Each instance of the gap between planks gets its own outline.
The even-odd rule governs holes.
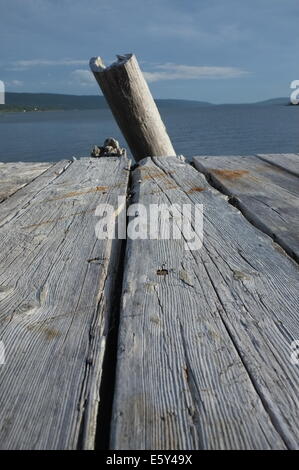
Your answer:
[[[188,337],[190,333],[187,333],[187,339],[185,339],[186,331],[186,326],[184,322],[179,324],[180,334],[180,339],[181,343],[180,348],[182,347],[184,351],[184,355],[186,363],[186,374],[192,374],[189,378],[190,396],[186,399],[190,401],[190,409],[188,412],[191,425],[184,430],[191,435],[186,435],[183,439],[183,435],[178,435],[177,438],[180,439],[179,444],[185,442],[190,448],[194,448],[196,441],[196,435],[195,435],[199,428],[198,420],[200,416],[198,413],[198,408],[196,403],[198,398],[197,395],[198,378],[196,375],[192,375],[193,373],[192,368],[194,368],[194,354],[191,354],[191,359],[189,358],[190,354],[189,346],[190,348],[190,342]],[[281,427],[281,421],[276,417],[280,414],[270,406],[268,398],[263,395],[260,403],[256,396],[254,399],[257,405],[255,405],[260,411],[262,417],[261,422],[263,422],[263,426],[267,428],[269,433],[269,443],[268,441],[269,448],[277,446],[277,448],[282,448],[289,447],[294,448],[295,445],[292,437],[288,437],[290,432],[284,428],[284,426]],[[250,378],[249,383],[247,378],[246,381],[248,390],[244,391],[245,397],[250,397],[250,394],[256,392],[260,400],[261,397],[260,391],[260,384],[259,380],[256,380],[251,368],[247,366],[247,361],[243,359],[244,352],[242,347],[239,347],[239,340],[233,332],[232,334],[231,325],[227,324],[225,318],[219,309],[219,305],[216,310],[218,313],[219,317],[218,321],[211,319],[212,323],[215,321],[216,325],[211,328],[216,328],[220,328],[221,334],[227,335],[227,344],[231,343],[233,344],[239,358],[237,361],[235,366],[229,366],[234,368],[234,374],[237,374],[239,366],[239,375],[242,368],[242,363],[244,368],[245,369],[245,378],[247,373]],[[217,430],[214,439],[214,444],[211,439],[211,434],[209,437],[209,430],[206,430],[206,432],[202,431],[203,433],[202,437],[199,440],[197,445],[203,447],[210,445],[212,446],[217,444],[217,439],[219,447],[223,447],[227,448],[230,446],[234,448],[243,446],[245,449],[246,445],[246,440],[243,433],[239,438],[234,435],[229,438],[228,437],[225,430],[223,437],[217,436]],[[166,166],[164,166],[164,162],[160,163],[159,159],[155,159],[155,164],[158,169],[165,173],[165,178],[164,182],[170,182],[174,186],[179,186],[180,183],[172,175],[165,161]],[[21,198],[22,202],[22,206],[19,215],[20,216],[24,215],[24,212],[31,203],[33,193],[27,195],[27,197]],[[160,293],[158,286],[156,293],[159,304],[159,308],[161,308],[163,312],[169,309],[163,301],[163,294],[162,299],[158,297]],[[265,415],[265,409],[267,414],[271,415],[272,426],[274,426],[274,429],[278,429],[278,434],[284,436],[280,441],[278,435],[275,435],[275,432],[271,426],[271,422],[267,422]],[[164,188],[163,189],[157,181],[151,185],[151,190],[163,192]],[[127,248],[127,260],[130,264],[133,262],[131,249],[132,251],[133,247],[132,246]],[[222,296],[218,294],[217,286],[215,285],[213,288],[217,294],[213,302],[220,302],[220,306],[222,301]],[[254,437],[248,435],[247,440],[247,445],[252,446],[254,441]],[[115,446],[115,425],[113,420],[112,437],[112,442]],[[173,437],[175,440],[175,425],[169,425],[169,432],[173,433]],[[183,279],[179,280],[188,286],[188,273],[187,277],[182,274]],[[174,442],[169,435],[168,440],[166,435],[164,443],[167,442],[172,446]],[[212,277],[206,270],[206,282],[212,282]],[[3,222],[8,225],[12,219],[8,218],[7,220],[8,214]],[[176,297],[175,293],[173,292],[169,299],[174,301]],[[126,266],[125,275],[128,276],[128,270],[131,267]],[[171,201],[171,198],[167,197],[162,201]],[[215,415],[211,414],[210,419],[215,419]],[[132,406],[132,411],[135,412],[135,406],[136,405]],[[249,419],[245,411],[245,419]],[[98,420],[98,430],[101,424]],[[252,423],[256,423],[255,419],[254,417]],[[259,430],[257,436],[261,436]],[[139,444],[138,438],[136,442],[138,446]],[[166,185],[165,192],[167,192],[167,183]],[[237,395],[240,400],[239,391]],[[162,438],[160,439],[160,446],[162,442]],[[230,353],[234,358],[234,353]],[[227,358],[229,358],[229,353],[227,353]],[[149,419],[151,419],[150,415],[147,415]],[[157,433],[157,439],[159,439],[159,435]],[[127,294],[124,290],[124,295],[128,295]],[[138,303],[139,294],[136,302]],[[123,334],[122,329],[119,333]],[[238,275],[238,271],[236,271],[236,276]],[[213,359],[213,353],[210,358]],[[84,438],[82,444],[84,447]],[[173,359],[177,359],[176,358],[175,354]],[[181,162],[178,164],[183,166]],[[136,177],[134,180],[136,185]],[[192,191],[192,187],[188,189]],[[145,262],[143,259],[141,264]],[[226,426],[230,426],[228,422]],[[127,439],[126,434],[124,439]],[[144,165],[146,172],[146,165]],[[251,389],[250,386],[250,380],[251,382]],[[186,271],[184,268],[182,271]],[[212,367],[218,367],[215,365]],[[118,392],[117,388],[115,392]],[[140,406],[143,404],[140,402]],[[224,313],[225,311],[225,305],[224,308]],[[167,396],[165,398],[167,401]],[[99,416],[102,414],[100,412]],[[151,174],[151,171],[148,173]],[[196,280],[199,282],[199,279]],[[265,422],[262,421],[265,419]],[[63,171],[65,171],[66,167]],[[160,178],[156,176],[156,178]],[[141,431],[139,428],[139,432]],[[150,439],[150,435],[148,438]],[[132,443],[132,439],[130,442]],[[141,271],[142,273],[142,266]],[[191,322],[192,324],[192,317]],[[234,427],[233,432],[234,434]],[[169,310],[168,313],[169,316]],[[181,363],[181,357],[180,360]],[[115,420],[115,414],[114,417]]]

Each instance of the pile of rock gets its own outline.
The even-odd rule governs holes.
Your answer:
[[[107,138],[104,142],[104,146],[100,147],[96,145],[92,148],[91,155],[93,157],[110,157],[121,156],[125,154],[125,149],[120,147],[119,143],[116,139],[112,138]]]

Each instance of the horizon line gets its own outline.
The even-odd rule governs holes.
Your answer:
[[[279,97],[275,97],[263,99],[256,101],[233,102],[229,102],[215,103],[201,99],[196,99],[174,98],[159,98],[154,97],[154,100],[177,101],[183,101],[197,103],[206,103],[213,106],[222,105],[234,105],[251,104],[255,104],[268,101],[275,100],[284,99],[290,103],[290,99],[286,95],[286,97],[281,96]],[[58,95],[65,96],[88,97],[100,97],[104,98],[103,94],[77,94],[71,93],[73,94],[58,92],[30,92],[26,91],[22,92],[10,91],[6,91],[6,94],[12,93],[15,94],[24,94],[47,95]]]

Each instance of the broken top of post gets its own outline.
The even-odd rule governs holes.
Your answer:
[[[100,57],[95,57],[90,60],[90,67],[102,91],[125,138],[136,161],[149,156],[176,156],[175,152],[155,102],[138,64],[136,57],[132,54],[117,55],[117,61],[106,67],[103,61]]]

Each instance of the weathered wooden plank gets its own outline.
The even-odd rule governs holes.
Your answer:
[[[1,204],[0,217],[0,227],[12,220],[20,211],[27,210],[31,203],[40,192],[45,190],[48,185],[50,187],[68,167],[72,162],[68,160],[63,160],[54,164],[47,170],[29,184],[23,187],[13,194]],[[72,185],[72,181],[68,181],[67,184]]]
[[[53,174],[52,168],[0,205],[0,212],[15,207],[14,215],[6,216],[0,231],[1,241],[0,266],[0,337],[5,346],[6,362],[1,368],[0,403],[0,448],[5,449],[61,449],[92,448],[94,444],[102,365],[113,300],[114,286],[117,274],[121,240],[98,240],[94,231],[98,219],[95,215],[95,209],[99,203],[116,205],[118,195],[126,195],[130,162],[123,158],[87,159],[57,164]]]
[[[133,173],[133,202],[139,201],[148,208],[150,204],[204,204],[204,231],[203,248],[193,251],[185,250],[184,240],[128,240],[120,322],[116,384],[111,435],[111,448],[118,449],[278,449],[299,447],[298,368],[290,362],[290,343],[299,337],[298,300],[298,267],[291,259],[274,248],[272,240],[249,223],[238,210],[227,202],[226,197],[210,187],[203,176],[190,166],[175,159],[164,158],[146,159]]]
[[[46,162],[39,163],[31,162],[33,163],[22,162],[18,162],[6,163],[0,162],[0,202],[1,202],[21,188],[29,183],[39,176],[42,173],[46,171],[49,167],[53,165],[52,163],[44,163]]]
[[[271,164],[283,169],[296,176],[299,176],[299,155],[297,154],[258,154],[257,156],[261,159],[270,163]]]
[[[212,184],[226,194],[233,197],[233,200],[251,222],[270,236],[285,249],[288,254],[298,261],[299,257],[299,186],[297,177],[277,167],[253,157],[240,157],[236,156],[224,157],[205,156],[201,157],[194,157],[194,164],[197,169],[208,175]]]

